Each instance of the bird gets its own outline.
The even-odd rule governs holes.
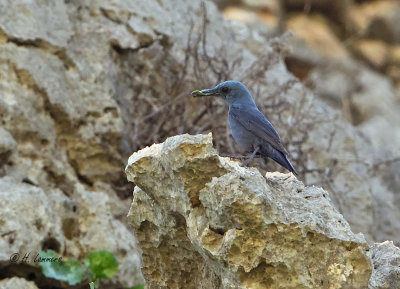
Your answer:
[[[289,160],[288,153],[284,147],[278,134],[270,122],[259,110],[248,88],[242,82],[230,80],[221,83],[211,89],[195,90],[190,94],[195,97],[208,96],[214,96],[222,98],[228,104],[229,108],[228,119],[233,138],[237,144],[252,155],[243,163],[244,167],[248,165],[256,155],[270,158],[297,176],[297,172]]]

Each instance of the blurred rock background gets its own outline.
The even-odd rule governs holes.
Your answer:
[[[278,130],[305,184],[320,186],[327,190],[355,233],[362,232],[369,242],[391,240],[399,244],[400,238],[400,2],[395,0],[357,1],[270,0],[202,1],[165,0],[105,1],[70,0],[60,1],[20,1],[0,0],[0,204],[0,279],[17,276],[32,280],[41,288],[56,288],[48,279],[42,278],[35,264],[13,264],[8,261],[11,253],[52,249],[65,256],[81,258],[91,251],[105,249],[112,251],[120,262],[119,273],[106,288],[118,288],[132,286],[144,282],[140,270],[140,253],[135,236],[126,221],[133,189],[124,176],[126,161],[132,152],[176,134],[213,132],[215,147],[222,153],[239,153],[240,149],[234,144],[227,125],[227,109],[221,101],[210,99],[191,99],[191,90],[211,87],[223,80],[232,79],[243,81],[251,90],[259,106]],[[263,171],[282,169],[271,162],[259,160],[252,163]]]

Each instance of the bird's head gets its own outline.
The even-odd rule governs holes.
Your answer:
[[[219,84],[215,87],[211,89],[198,90],[192,91],[192,96],[198,97],[201,96],[217,96],[223,98],[229,105],[234,104],[246,104],[246,105],[250,104],[255,105],[254,101],[249,91],[245,85],[238,81],[226,81]]]

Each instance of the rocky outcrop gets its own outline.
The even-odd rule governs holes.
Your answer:
[[[190,136],[184,135],[168,138],[164,143],[153,145],[133,154],[129,159],[126,171],[129,180],[137,184],[129,217],[138,237],[143,253],[143,273],[150,288],[238,288],[366,288],[371,272],[371,265],[366,253],[369,248],[362,234],[353,234],[346,220],[334,207],[327,192],[318,187],[306,187],[291,174],[267,173],[265,179],[256,168],[244,168],[230,159],[219,157],[212,145],[211,134]]]
[[[392,244],[394,242],[388,241],[381,243],[377,243],[372,246],[369,255],[373,261],[372,268],[373,266],[372,274],[370,282],[370,289],[389,289],[400,288],[400,249]]]
[[[2,237],[0,241],[0,266],[2,272],[12,271],[12,266],[19,266],[21,273],[30,269],[22,266],[38,266],[33,257],[40,251],[50,249],[55,251],[65,258],[76,256],[80,256],[81,252],[90,252],[98,250],[108,250],[114,253],[119,262],[119,270],[116,277],[120,286],[142,283],[142,277],[139,269],[140,263],[140,257],[137,247],[136,239],[126,227],[110,213],[115,209],[115,199],[109,197],[103,193],[89,191],[78,185],[75,189],[75,196],[71,199],[62,194],[60,190],[54,189],[47,194],[39,187],[26,183],[19,183],[10,177],[2,177],[0,181],[0,205],[2,209],[0,213],[0,233]],[[10,263],[10,258],[16,254],[15,258]],[[28,258],[24,259],[28,254]]]
[[[143,0],[131,1],[18,1],[0,0],[0,173],[3,205],[9,207],[0,213],[6,222],[0,229],[6,240],[12,240],[24,248],[28,245],[36,249],[54,247],[67,256],[79,258],[96,249],[107,249],[113,252],[121,263],[119,274],[110,286],[130,287],[140,283],[140,250],[126,223],[125,215],[129,208],[132,188],[127,184],[123,171],[127,158],[132,152],[176,134],[212,131],[220,153],[238,153],[226,125],[226,108],[209,99],[194,100],[189,97],[190,90],[213,86],[218,80],[235,79],[245,82],[255,96],[257,103],[279,131],[306,185],[319,185],[330,190],[332,201],[348,221],[354,232],[363,232],[368,241],[400,240],[400,226],[398,162],[390,162],[396,157],[398,134],[397,93],[385,73],[394,81],[399,78],[398,29],[392,25],[396,22],[398,1],[366,1],[354,3],[350,1],[285,1],[285,6],[274,0],[216,1],[236,13],[240,7],[231,7],[241,2],[246,8],[246,24],[225,19],[216,6],[210,1]],[[358,49],[357,42],[343,44],[344,29],[332,30],[332,23],[355,23],[364,43],[379,43],[389,55],[376,62],[371,52],[378,49]],[[2,241],[1,269],[12,268],[6,255],[18,247]],[[291,12],[304,11],[304,3],[311,3],[321,15],[302,17]],[[294,25],[292,43],[286,36],[276,37],[277,30]],[[273,163],[257,162],[261,170],[277,170]],[[23,198],[40,207],[40,211],[30,210]],[[385,35],[376,34],[376,26],[385,28]],[[358,10],[342,13],[347,5]],[[324,54],[318,43],[332,50]],[[18,228],[29,233],[13,232],[13,225]],[[306,34],[307,30],[316,32],[316,38]],[[354,54],[367,64],[354,61]],[[19,207],[26,208],[27,215],[21,213]],[[253,19],[258,19],[256,25],[249,23]],[[331,16],[323,11],[334,11]],[[306,29],[311,22],[313,29]]]

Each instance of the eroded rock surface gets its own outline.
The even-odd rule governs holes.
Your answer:
[[[182,135],[169,138],[163,143],[153,145],[137,152],[130,157],[126,171],[129,180],[137,184],[129,217],[136,231],[143,253],[143,272],[149,288],[238,288],[367,288],[372,266],[365,253],[369,248],[362,234],[354,234],[346,220],[334,207],[327,192],[318,187],[306,187],[291,174],[269,173],[264,178],[256,168],[244,168],[228,158],[220,158],[212,145],[211,134],[205,135]]]
[[[0,289],[38,289],[34,282],[25,280],[26,279],[15,277],[11,278],[8,278],[0,281]]]
[[[41,188],[30,184],[16,182],[12,177],[2,177],[0,181],[0,233],[0,267],[2,271],[9,271],[6,266],[21,265],[39,266],[34,262],[34,258],[39,251],[50,249],[60,253],[65,258],[79,256],[98,250],[107,250],[113,253],[119,261],[119,270],[116,276],[117,284],[125,287],[129,284],[135,284],[142,283],[142,276],[139,268],[140,260],[136,239],[132,234],[112,212],[115,200],[103,193],[89,191],[79,184],[75,189],[74,196],[71,200],[59,190],[55,189],[47,193]],[[19,257],[10,263],[10,257],[18,252]],[[22,260],[25,255],[29,253],[29,258]],[[21,266],[19,271],[23,271]]]
[[[370,288],[375,289],[389,289],[400,288],[400,248],[396,247],[391,241],[387,241],[382,243],[377,243],[372,246],[369,254],[373,261],[373,269],[371,278],[370,283]]]
[[[116,254],[121,263],[119,275],[113,281],[115,286],[131,287],[140,283],[140,249],[135,247],[135,238],[124,223],[131,190],[123,174],[124,163],[131,152],[175,134],[213,132],[218,150],[223,153],[234,153],[236,148],[226,126],[226,108],[216,102],[189,98],[189,91],[213,85],[218,79],[227,78],[242,80],[250,88],[262,110],[278,130],[306,183],[329,188],[333,202],[348,221],[354,232],[362,232],[369,241],[400,240],[399,162],[384,163],[398,156],[398,106],[394,100],[399,98],[388,79],[357,63],[332,65],[326,58],[349,60],[353,53],[332,28],[331,22],[355,22],[362,36],[385,42],[387,55],[382,64],[394,80],[399,79],[399,54],[397,19],[398,1],[366,1],[358,4],[347,1],[289,1],[286,8],[277,1],[245,1],[247,20],[258,19],[254,26],[226,20],[211,1],[155,0],[120,1],[22,1],[0,0],[0,172],[4,209],[1,216],[7,222],[0,229],[5,239],[15,235],[15,244],[43,249],[58,243],[67,256],[80,258],[91,250],[108,248]],[[303,14],[305,2],[320,7],[319,16],[306,18],[288,14],[286,25],[300,23],[295,38],[301,41],[305,47],[295,44],[291,53],[283,37],[271,38],[281,26],[281,13],[289,7],[300,7]],[[28,210],[29,215],[21,214],[18,208],[27,206],[23,199],[39,207],[40,211]],[[337,16],[350,19],[325,19],[326,11],[338,11]],[[9,243],[2,240],[0,251],[9,253]],[[310,83],[308,90],[291,72]],[[25,234],[11,231],[13,225],[22,230],[32,230]],[[349,5],[358,13],[341,13]],[[321,47],[331,48],[330,55],[321,54]],[[5,253],[0,265],[10,266]],[[37,219],[50,224],[31,223]],[[198,202],[195,192],[191,198],[194,203]],[[274,168],[271,161],[264,168]],[[309,22],[315,29],[306,29]],[[315,38],[306,33],[318,33]],[[264,28],[259,21],[267,23]]]

